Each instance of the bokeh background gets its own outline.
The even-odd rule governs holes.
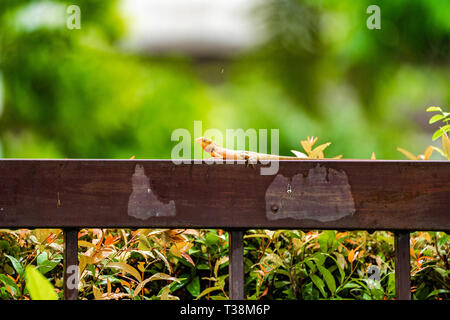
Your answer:
[[[364,0],[256,0],[208,1],[198,0],[44,1],[0,0],[0,158],[126,158],[170,158],[172,146],[171,132],[179,127],[193,131],[194,120],[203,120],[203,129],[276,129],[280,130],[280,153],[288,155],[291,149],[300,149],[300,142],[307,136],[319,136],[319,142],[332,141],[325,156],[341,154],[346,158],[369,158],[374,151],[379,159],[404,159],[395,148],[402,147],[416,154],[421,153],[431,142],[431,134],[436,128],[428,124],[427,106],[436,105],[448,110],[450,75],[449,39],[450,31],[450,2],[446,0],[406,0],[386,1]],[[381,7],[381,30],[368,30],[366,8],[373,3]],[[81,10],[81,29],[66,28],[67,6],[77,4]]]

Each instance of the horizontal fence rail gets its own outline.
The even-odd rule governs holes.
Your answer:
[[[64,228],[66,242],[65,266],[77,264],[77,229],[93,227],[116,228],[220,228],[230,231],[230,299],[244,299],[243,234],[246,229],[326,229],[349,230],[389,230],[395,233],[396,294],[398,299],[410,299],[409,232],[418,230],[431,231],[450,231],[450,164],[444,161],[310,160],[278,161],[278,171],[271,175],[261,175],[261,169],[271,165],[219,164],[176,164],[169,160],[8,160],[0,160],[0,228]],[[77,290],[66,286],[70,268],[65,268],[65,299],[77,299]]]

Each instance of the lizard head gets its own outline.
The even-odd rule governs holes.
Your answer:
[[[200,137],[200,138],[195,139],[195,142],[199,144],[204,149],[206,148],[214,142],[210,139],[204,137]]]

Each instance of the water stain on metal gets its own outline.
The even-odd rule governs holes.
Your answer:
[[[270,220],[275,220],[289,218],[300,220],[307,219],[325,222],[338,220],[344,217],[353,215],[355,212],[355,205],[347,175],[345,172],[323,167],[319,165],[309,170],[307,175],[297,174],[290,178],[278,174],[267,189],[265,194],[266,208],[266,217]]]
[[[171,200],[167,203],[160,201],[152,191],[150,185],[150,180],[145,173],[144,166],[137,164],[135,168],[135,171],[132,177],[132,192],[129,198],[128,205],[128,215],[138,219],[144,220],[151,217],[168,216],[175,216],[176,213],[175,208],[175,204],[173,200]]]

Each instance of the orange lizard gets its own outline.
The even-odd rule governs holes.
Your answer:
[[[214,158],[218,158],[226,160],[243,160],[247,161],[270,160],[298,160],[303,158],[288,156],[283,156],[267,154],[248,151],[243,151],[227,149],[219,146],[210,139],[203,137],[195,139],[196,143],[200,144],[204,151],[210,154]]]

